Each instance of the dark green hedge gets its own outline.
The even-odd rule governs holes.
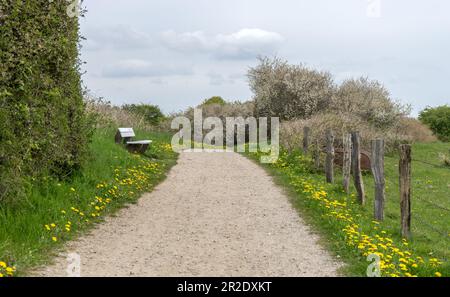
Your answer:
[[[69,3],[63,0],[0,0],[0,202],[8,199],[24,197],[27,181],[50,174],[54,174],[60,177],[67,176],[80,166],[89,135],[82,94],[80,75],[80,64],[78,52],[79,36],[78,17],[70,17],[67,12]]]
[[[419,120],[423,123],[429,126],[433,132],[441,141],[446,142],[450,142],[450,105],[442,105],[444,106],[433,107],[435,108],[429,107],[420,112],[419,116]]]

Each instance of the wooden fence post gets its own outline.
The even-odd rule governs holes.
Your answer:
[[[327,141],[326,150],[327,153],[326,158],[325,170],[326,174],[326,180],[329,184],[334,182],[334,167],[333,169],[334,163],[334,159],[335,155],[334,148],[334,135],[332,130],[328,129],[326,133],[326,143]]]
[[[305,126],[303,130],[303,153],[306,155],[308,153],[310,142],[310,131],[311,131],[310,127]]]
[[[361,161],[360,156],[361,158],[360,145],[360,137],[359,132],[352,132],[351,136],[352,140],[352,160],[353,168],[354,184],[358,194],[358,200],[362,206],[363,205],[365,204],[365,196],[364,185],[362,177],[361,168]]]
[[[314,157],[314,162],[316,170],[319,170],[320,168],[320,151],[319,140],[316,140],[315,145],[313,159]]]
[[[372,140],[372,157],[371,164],[375,185],[374,213],[375,220],[380,221],[384,220],[385,189],[384,163],[384,140],[380,139]]]
[[[402,237],[406,238],[410,238],[411,234],[410,225],[411,227],[411,145],[404,144],[400,146],[399,176],[400,197],[401,215],[401,231]]]
[[[351,134],[345,134],[343,137],[343,187],[347,194],[349,193],[350,178],[351,172],[351,150],[352,146],[351,141]]]

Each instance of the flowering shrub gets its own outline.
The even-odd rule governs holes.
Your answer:
[[[264,58],[259,58],[259,65],[249,69],[248,75],[250,88],[254,94],[255,115],[264,117],[277,116],[282,120],[302,119],[307,118],[316,113],[329,107],[335,88],[331,74],[328,72],[323,72],[311,69],[303,65],[290,65],[288,62],[276,57],[272,59],[266,57]]]
[[[389,92],[382,83],[375,80],[370,80],[364,76],[357,79],[349,79],[343,82],[338,88],[332,101],[331,110],[337,114],[348,113],[354,114],[358,118],[366,122],[376,129],[387,129],[397,126],[401,118],[410,113],[410,106],[402,104],[392,99]]]

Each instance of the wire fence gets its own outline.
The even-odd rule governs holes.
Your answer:
[[[323,152],[327,154],[324,165],[327,183],[334,183],[333,165],[342,166],[344,179],[343,183],[344,191],[349,192],[350,174],[352,174],[357,192],[357,198],[360,204],[364,205],[366,196],[363,186],[359,187],[362,171],[371,172],[374,178],[375,198],[374,218],[380,221],[384,219],[385,195],[385,184],[386,180],[384,167],[385,163],[385,144],[383,139],[376,139],[371,141],[371,152],[365,152],[361,149],[359,132],[354,132],[343,135],[342,147],[334,148],[335,136],[332,130],[328,129],[326,135],[327,147],[322,147],[317,143],[313,145],[310,140],[311,128],[305,127],[303,133],[303,152],[307,153],[312,145],[314,164],[318,170],[321,166],[320,154]],[[411,217],[421,225],[450,241],[450,230],[444,230],[441,225],[431,223],[416,214],[411,215],[411,201],[417,200],[424,204],[423,208],[432,212],[430,216],[423,213],[428,220],[432,220],[435,216],[448,218],[450,211],[450,203],[448,207],[444,198],[432,202],[433,197],[422,198],[414,195],[412,188],[421,182],[414,174],[414,163],[419,167],[419,163],[425,165],[426,170],[430,170],[426,166],[431,166],[433,171],[436,170],[445,175],[450,168],[433,157],[432,161],[412,158],[412,145],[408,144],[399,145],[399,156],[398,168],[399,180],[398,184],[400,197],[401,219],[401,229],[402,237],[411,237]],[[346,140],[351,144],[346,146]]]
[[[438,234],[442,236],[444,239],[449,240],[450,240],[450,231],[447,231],[439,229],[434,226],[416,214],[414,214],[414,219],[418,222],[423,226],[424,226]]]
[[[446,230],[440,229],[435,226],[431,223],[425,220],[419,216],[415,213],[414,215],[414,219],[418,221],[421,225],[426,227],[430,230],[431,230],[440,235],[446,240],[450,240],[450,230]],[[440,209],[438,210],[443,211],[446,213],[450,213],[450,208],[439,204],[419,196],[415,196],[414,199],[424,203],[425,204],[436,209]],[[450,167],[447,167],[440,164],[437,164],[426,161],[416,159],[412,159],[412,162],[415,162],[431,166],[435,168],[444,169],[450,169]]]
[[[438,208],[445,211],[450,212],[450,209],[446,207],[440,205],[425,199],[423,199],[419,197],[414,197],[414,199],[416,199],[425,203],[436,208]]]
[[[445,169],[450,170],[450,167],[448,166],[443,165],[445,164],[441,164],[429,163],[431,162],[416,159],[412,159],[412,162],[415,162],[431,166],[436,167],[434,168]]]

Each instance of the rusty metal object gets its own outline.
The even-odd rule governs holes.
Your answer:
[[[361,169],[365,171],[370,171],[371,169],[371,164],[370,153],[366,151],[362,150],[360,155],[361,157]],[[335,151],[335,156],[334,161],[335,165],[341,166],[342,168],[343,164],[343,149],[341,148],[337,148]]]

